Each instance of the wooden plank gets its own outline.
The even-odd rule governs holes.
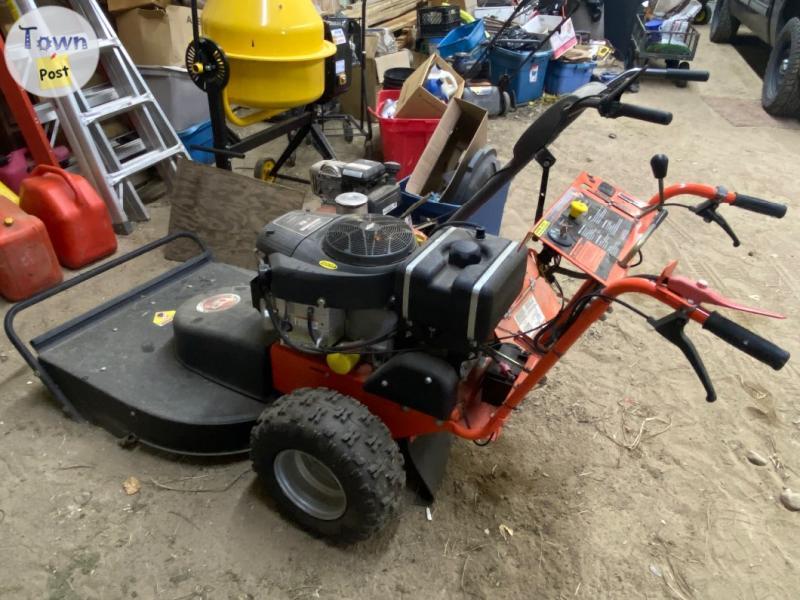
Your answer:
[[[418,0],[374,0],[367,3],[367,22],[369,27],[380,25],[416,9],[421,2]],[[361,2],[358,1],[342,11],[347,16],[353,18],[360,18],[361,14]]]
[[[216,259],[222,262],[250,269],[258,267],[254,252],[257,235],[268,222],[289,211],[302,208],[305,193],[276,183],[268,184],[251,177],[205,165],[181,158],[178,164],[177,180],[174,191],[170,198],[171,204],[169,232],[188,231],[196,233],[211,249]],[[165,257],[170,260],[183,261],[196,254],[196,247],[189,240],[180,240],[169,245],[165,251]]]

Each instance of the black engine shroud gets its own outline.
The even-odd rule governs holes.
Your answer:
[[[465,352],[489,339],[494,329],[519,293],[525,276],[527,252],[516,243],[475,229],[447,226],[440,229],[422,246],[418,246],[413,230],[403,220],[380,215],[337,215],[326,213],[293,211],[268,224],[258,237],[257,247],[268,266],[254,286],[254,302],[258,307],[263,293],[291,302],[342,309],[382,308],[396,311],[416,338],[424,338],[427,344],[441,349]]]

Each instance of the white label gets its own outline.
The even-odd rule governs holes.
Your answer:
[[[333,41],[335,45],[341,45],[347,43],[346,36],[341,28],[331,29],[331,34]]]
[[[239,295],[231,293],[222,293],[207,298],[199,302],[196,307],[197,312],[204,313],[211,313],[222,312],[230,309],[239,304],[242,298]]]
[[[335,61],[335,71],[337,75],[345,72],[346,68],[346,63],[344,59],[340,60]]]
[[[383,209],[382,214],[386,215],[390,213],[392,211],[397,208],[398,204],[397,202],[394,202]]]
[[[529,74],[529,80],[532,84],[538,81],[539,66],[538,64],[534,64],[533,66],[532,64]]]
[[[545,322],[545,318],[535,297],[531,295],[518,310],[514,316],[515,321],[522,332],[528,332],[539,327]]]

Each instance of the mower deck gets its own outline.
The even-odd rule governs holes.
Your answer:
[[[120,437],[131,436],[146,445],[182,454],[216,455],[242,453],[248,451],[250,430],[264,407],[263,398],[256,399],[202,377],[182,364],[177,357],[172,318],[181,304],[199,294],[211,295],[221,287],[242,286],[242,297],[246,300],[252,273],[236,267],[207,261],[185,268],[179,268],[160,278],[111,301],[33,340],[31,344],[38,352],[41,366],[57,384],[83,417]],[[244,300],[235,308],[252,319],[254,337],[263,334],[258,313]]]

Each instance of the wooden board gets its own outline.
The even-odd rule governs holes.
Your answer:
[[[254,270],[258,264],[254,253],[257,234],[271,220],[289,211],[302,208],[305,193],[276,183],[268,184],[251,177],[190,161],[182,158],[179,162],[175,188],[171,198],[171,209],[169,232],[180,231],[189,231],[198,235],[211,249],[217,261]],[[165,257],[170,260],[184,261],[197,253],[196,247],[189,241],[180,240],[166,247]]]
[[[417,6],[421,3],[419,0],[370,0],[367,5],[367,22],[369,27],[377,26],[412,11],[416,11]],[[360,18],[361,14],[361,2],[358,1],[342,11],[344,15],[353,18]]]

